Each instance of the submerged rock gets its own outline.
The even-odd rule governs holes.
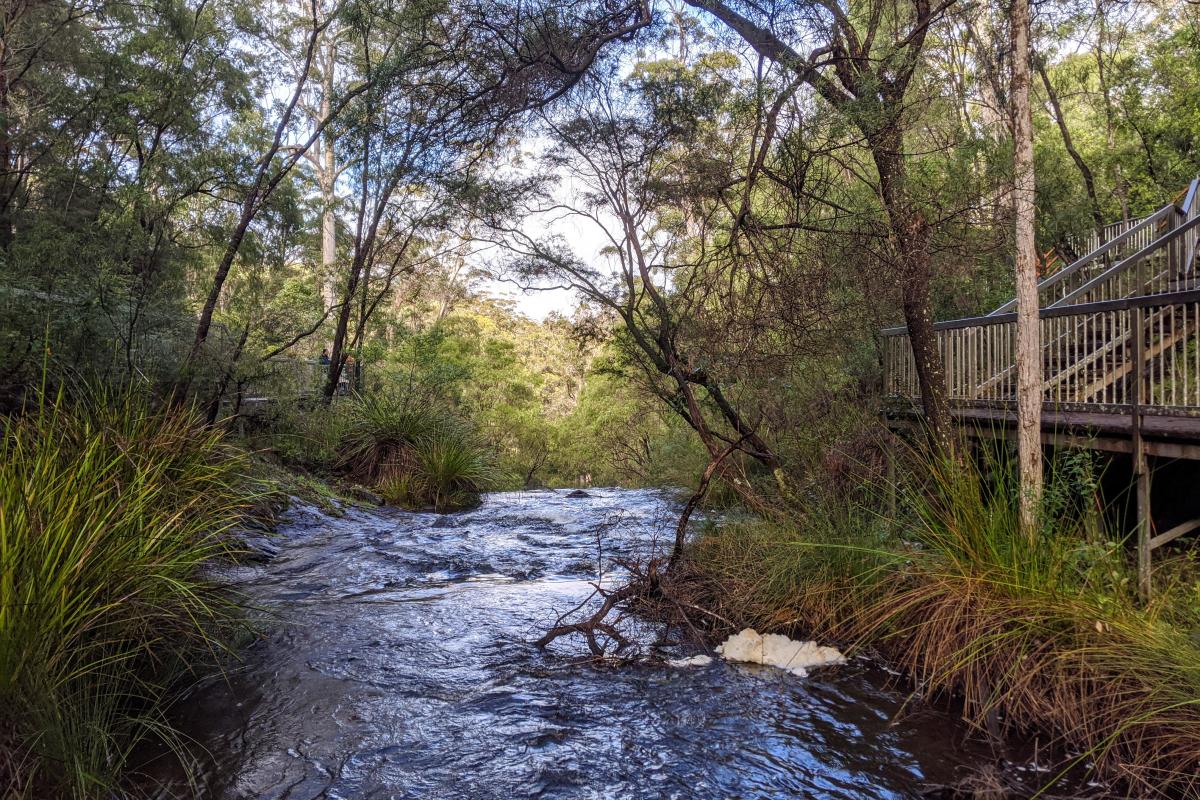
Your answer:
[[[572,491],[566,495],[569,498],[587,498],[591,496],[588,492],[578,489],[573,491]]]
[[[243,560],[252,563],[262,563],[270,560],[277,556],[280,551],[280,547],[275,540],[279,538],[269,534],[263,535],[253,534],[247,531],[240,537],[243,548],[242,555]]]
[[[753,629],[748,628],[731,636],[715,650],[727,660],[769,665],[778,667],[800,677],[807,677],[809,668],[845,663],[846,659],[836,648],[821,646],[812,641],[797,641],[778,634],[761,635]]]
[[[377,493],[357,484],[351,484],[346,487],[346,494],[355,500],[369,505],[382,506],[386,503],[385,499]]]

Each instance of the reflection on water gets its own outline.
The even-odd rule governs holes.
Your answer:
[[[910,713],[891,723],[904,698],[861,662],[818,671],[806,680],[769,668],[715,662],[708,667],[680,669],[650,662],[613,669],[577,662],[570,642],[541,653],[527,643],[588,594],[598,565],[668,534],[675,507],[669,495],[651,490],[590,490],[586,498],[550,491],[490,495],[475,511],[444,517],[387,510],[355,511],[337,520],[301,507],[284,528],[279,556],[260,567],[233,569],[229,576],[250,599],[275,614],[235,671],[198,687],[178,708],[179,723],[206,751],[195,766],[206,798],[581,798],[740,797],[886,798],[919,796],[922,787],[955,781],[990,754],[964,742],[965,732],[952,717],[933,712]],[[179,777],[163,796],[191,796]]]

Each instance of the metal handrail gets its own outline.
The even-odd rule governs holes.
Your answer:
[[[1173,229],[1140,250],[1115,264],[1107,270],[1047,307],[1056,308],[1065,305],[1071,305],[1071,300],[1083,295],[1117,275],[1134,266],[1149,255],[1174,239],[1196,227],[1200,222],[1200,215]]]
[[[1200,190],[1200,175],[1191,182],[1181,210],[1185,220],[1200,216],[1200,209],[1197,205],[1197,195]],[[1190,272],[1194,269],[1197,247],[1197,242],[1193,240],[1185,254],[1183,268],[1185,272]]]
[[[1039,309],[1039,319],[1078,316],[1109,311],[1177,304],[1200,302],[1200,289],[1188,289],[1174,292],[1135,296],[1064,306],[1053,306]],[[933,325],[933,330],[938,331],[1006,324],[1017,321],[1017,313],[1011,312],[999,315],[988,315],[938,322]],[[881,330],[881,334],[888,337],[907,335],[907,327],[899,326]]]
[[[1188,191],[1181,209],[1186,214],[1193,212],[1198,189],[1200,189],[1200,176],[1193,179],[1189,186]]]
[[[1040,298],[1042,290],[1053,286],[1082,269],[1086,264],[1094,261],[1116,247],[1124,243],[1146,227],[1156,223],[1165,217],[1169,213],[1178,209],[1174,204],[1170,203],[1155,212],[1124,233],[1105,243],[1090,253],[1078,259],[1072,264],[1040,282],[1037,287]],[[989,315],[996,315],[1006,313],[1017,306],[1014,299],[993,310]]]

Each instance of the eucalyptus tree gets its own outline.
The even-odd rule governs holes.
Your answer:
[[[253,55],[234,45],[242,29],[240,13],[211,3],[7,2],[0,18],[4,31],[0,54],[3,89],[0,146],[4,162],[0,177],[0,236],[6,292],[31,300],[7,323],[5,367],[15,375],[46,334],[64,360],[84,363],[94,370],[121,369],[128,375],[150,367],[144,361],[171,362],[170,343],[183,315],[187,274],[215,231],[194,210],[230,184],[239,156],[230,134],[253,105],[250,89]]]
[[[898,293],[915,360],[922,403],[932,439],[940,448],[950,448],[950,417],[942,362],[933,328],[932,282],[933,276],[932,242],[936,233],[931,221],[937,214],[913,188],[910,172],[911,154],[906,142],[919,112],[909,91],[921,67],[924,51],[932,27],[938,24],[955,0],[907,0],[897,3],[872,0],[862,3],[824,2],[771,2],[766,4],[718,0],[686,0],[691,6],[709,13],[736,34],[761,57],[775,64],[787,74],[786,93],[807,86],[859,133],[874,166],[874,185],[888,222],[888,236],[882,260]],[[801,41],[814,41],[818,44],[805,55],[798,48]]]
[[[1158,5],[1085,2],[1039,6],[1034,34],[1035,60],[1035,127],[1044,119],[1055,131],[1037,137],[1039,238],[1069,260],[1077,254],[1071,240],[1127,215],[1135,217],[1151,212],[1176,195],[1200,169],[1200,150],[1194,122],[1200,102],[1200,84],[1194,66],[1200,43],[1196,33],[1197,11],[1193,5],[1179,0]]]
[[[556,5],[509,4],[492,0],[453,5],[436,1],[394,6],[361,2],[346,7],[357,73],[367,90],[348,108],[343,139],[354,143],[355,153],[348,175],[354,191],[353,255],[342,279],[324,397],[331,400],[345,370],[347,345],[362,341],[370,316],[418,250],[450,224],[449,214],[477,193],[477,167],[490,158],[522,116],[563,96],[584,75],[607,44],[633,35],[651,21],[645,4],[578,4],[569,10]],[[355,331],[351,334],[351,322],[356,310]]]
[[[299,65],[290,77],[291,83],[284,100],[271,108],[273,124],[240,187],[237,219],[229,233],[228,240],[218,260],[201,308],[192,344],[182,368],[181,383],[185,393],[191,382],[196,365],[203,352],[222,293],[246,235],[255,219],[270,201],[272,195],[289,176],[296,165],[323,135],[339,114],[353,99],[371,87],[365,80],[347,88],[298,143],[290,143],[290,133],[301,124],[302,111],[298,109],[313,76],[313,66],[327,31],[342,11],[340,2],[327,6],[320,0],[308,0],[298,21],[285,26],[285,30],[295,37],[301,56]]]
[[[1031,539],[1036,538],[1043,482],[1041,437],[1042,363],[1035,227],[1035,189],[1033,133],[1031,103],[1031,10],[1029,0],[1014,0],[1011,7],[1012,79],[1014,163],[1015,273],[1017,309],[1016,339],[1018,455],[1020,482],[1019,515],[1022,533]]]
[[[526,284],[568,286],[620,321],[618,341],[641,384],[660,399],[694,431],[710,457],[698,494],[702,494],[710,479],[728,471],[735,453],[760,464],[785,496],[790,492],[782,457],[764,429],[761,410],[740,392],[737,381],[751,374],[761,346],[779,330],[752,330],[744,316],[731,315],[724,293],[733,273],[710,242],[726,213],[719,199],[688,185],[695,172],[678,163],[679,144],[700,135],[703,120],[720,111],[724,92],[720,86],[692,80],[664,84],[649,76],[621,83],[611,75],[597,75],[565,107],[543,117],[551,147],[543,156],[540,172],[563,177],[564,187],[531,186],[522,209],[528,216],[525,221],[490,220],[495,240],[510,253],[509,271]],[[560,234],[543,235],[539,229],[561,230],[562,226],[580,226],[605,244],[599,254],[582,253]],[[751,506],[764,507],[760,491],[738,476],[728,481]],[[759,294],[767,318],[778,308]],[[751,306],[754,288],[735,290]]]

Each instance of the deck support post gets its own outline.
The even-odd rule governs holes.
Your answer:
[[[896,467],[897,449],[895,434],[889,430],[885,447],[887,498],[887,511],[889,524],[894,525],[896,520],[897,506],[897,471]]]
[[[1151,510],[1150,477],[1144,452],[1140,447],[1135,446],[1137,450],[1135,468],[1137,472],[1136,498],[1137,516],[1137,565],[1139,592],[1143,601],[1149,602],[1151,594],[1151,561],[1152,557],[1151,538]]]
[[[1144,402],[1145,372],[1145,317],[1143,308],[1139,306],[1131,309],[1133,341],[1133,359],[1134,363],[1131,410],[1132,417],[1131,421],[1133,470],[1136,482],[1137,577],[1140,596],[1143,602],[1149,602],[1151,594],[1152,522],[1151,509],[1150,476],[1142,433],[1142,406]],[[1143,269],[1139,264],[1138,295],[1144,287]]]

